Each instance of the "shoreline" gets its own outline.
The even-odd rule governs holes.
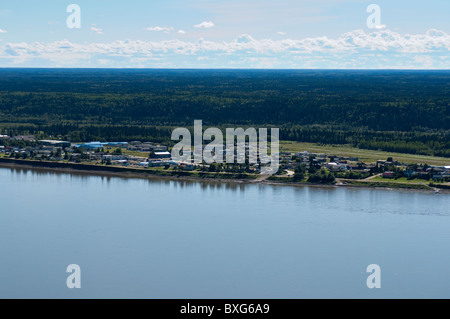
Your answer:
[[[19,169],[47,172],[88,176],[131,178],[153,180],[181,181],[190,182],[205,182],[212,183],[255,184],[277,186],[328,188],[371,189],[386,190],[411,191],[425,193],[434,193],[435,189],[431,187],[424,189],[409,187],[401,187],[401,184],[394,187],[377,186],[358,184],[349,184],[345,185],[341,184],[330,185],[324,184],[315,184],[303,182],[299,183],[291,182],[283,182],[264,179],[255,179],[249,178],[245,179],[233,178],[220,178],[189,176],[189,172],[185,175],[158,175],[156,171],[110,166],[109,167],[84,164],[78,164],[55,162],[46,162],[0,158],[0,168]],[[440,194],[450,194],[450,189],[440,189]]]
[[[9,159],[6,161],[0,158],[0,168],[20,169],[53,173],[71,174],[78,175],[88,176],[109,177],[128,178],[155,180],[164,180],[181,181],[200,182],[231,183],[241,184],[246,183],[250,184],[254,183],[258,183],[258,181],[251,179],[212,178],[210,177],[198,177],[186,175],[158,175],[156,171],[120,167],[110,166],[109,167],[83,164],[76,164],[56,162],[45,162]],[[54,164],[58,164],[59,167],[50,167]]]

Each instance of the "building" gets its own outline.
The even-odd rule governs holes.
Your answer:
[[[430,177],[430,173],[428,172],[422,172],[424,171],[418,173],[418,177],[421,179],[428,180]]]
[[[404,172],[404,176],[408,178],[410,178],[416,175],[418,175],[418,174],[414,168],[408,166]]]
[[[390,171],[387,171],[383,173],[382,177],[385,178],[394,178],[394,172]]]
[[[69,148],[71,147],[71,143],[66,141],[52,140],[40,140],[41,143],[45,146],[49,146],[60,147],[64,149],[65,148]]]
[[[127,158],[125,156],[121,155],[102,155],[102,160],[107,161],[109,160],[112,161],[126,160]]]
[[[172,164],[171,162],[167,161],[158,161],[160,160],[155,161],[153,160],[154,161],[149,161],[148,163],[148,167],[164,167]]]
[[[332,171],[342,170],[346,170],[348,169],[347,164],[331,162],[326,165],[327,168]]]
[[[69,161],[74,162],[78,162],[76,163],[83,162],[88,162],[91,160],[91,156],[90,154],[86,154],[72,153],[69,157]]]
[[[14,137],[15,140],[21,140],[31,142],[35,142],[36,140],[35,136],[31,135],[19,135]]]
[[[118,159],[117,164],[119,164],[123,166],[128,166],[131,164],[127,161],[129,160],[119,160]]]
[[[127,148],[128,144],[128,142],[109,142],[105,143],[100,143],[105,146],[116,147],[123,148]]]
[[[104,147],[104,143],[98,142],[89,142],[91,143],[87,143],[75,145],[76,148],[81,148],[81,147],[87,150],[96,150]]]
[[[167,152],[168,148],[167,146],[161,145],[156,145],[158,146],[154,146],[153,149],[154,152]]]
[[[169,152],[153,152],[150,156],[150,158],[159,159],[170,159],[171,157],[171,153]]]
[[[181,163],[180,162],[179,167],[184,170],[191,171],[195,170],[195,165],[191,163]]]

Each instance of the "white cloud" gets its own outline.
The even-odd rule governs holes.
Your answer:
[[[7,31],[2,29],[0,29],[0,33],[7,33]]]
[[[419,56],[419,55],[414,57],[414,62],[418,64],[423,66],[424,69],[427,69],[432,67],[433,65],[433,58],[427,55]]]
[[[286,35],[286,32],[283,32],[281,31],[276,33],[279,35],[283,35],[282,36]]]
[[[96,32],[98,34],[103,34],[103,29],[99,28],[97,28],[95,24],[89,29],[92,31]]]
[[[216,25],[211,21],[205,21],[199,24],[193,26],[196,28],[212,28]]]
[[[186,31],[182,30],[180,30],[176,33],[181,34],[186,34]]]
[[[65,40],[48,43],[37,42],[29,43],[7,43],[0,45],[0,66],[47,61],[50,66],[66,65],[83,66],[99,65],[107,60],[110,66],[129,67],[133,66],[152,67],[195,67],[197,61],[202,61],[211,67],[247,66],[251,67],[312,68],[432,68],[450,69],[448,59],[441,59],[450,53],[450,36],[442,31],[431,29],[424,34],[401,34],[386,29],[370,33],[360,30],[349,32],[335,38],[321,37],[297,39],[288,38],[278,39],[256,39],[249,35],[242,35],[230,41],[210,41],[203,39],[195,41],[185,41],[178,39],[159,41],[135,41],[127,40],[108,43],[75,43]]]
[[[380,30],[385,29],[388,27],[385,25],[378,25],[374,27],[376,28],[374,29]]]
[[[169,33],[175,29],[172,27],[168,27],[152,26],[154,27],[149,27],[145,29],[148,31],[155,31]]]

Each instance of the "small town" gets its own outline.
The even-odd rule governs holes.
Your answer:
[[[68,141],[54,140],[37,140],[35,136],[29,135],[21,135],[12,137],[5,135],[0,135],[0,159],[5,158],[46,162],[74,163],[100,166],[123,167],[133,169],[148,169],[173,171],[221,173],[220,177],[226,178],[226,173],[240,174],[238,178],[244,178],[252,176],[259,180],[264,179],[280,182],[307,182],[321,184],[336,184],[341,185],[354,184],[358,181],[370,182],[387,181],[396,181],[409,182],[413,184],[432,186],[445,189],[450,186],[450,166],[438,166],[419,163],[408,163],[400,162],[392,158],[380,159],[375,162],[366,163],[355,157],[348,157],[329,154],[318,154],[305,151],[292,153],[284,151],[280,152],[280,166],[276,175],[261,177],[261,163],[253,164],[194,164],[190,162],[180,162],[172,160],[169,146],[148,142],[135,141],[129,142],[102,142],[72,143]],[[246,144],[246,156],[249,148]]]
[[[146,299],[151,302],[145,313],[166,318],[209,317],[290,318],[308,313],[299,301],[315,299],[449,299],[450,291],[450,0],[413,1],[307,0],[258,1],[254,0],[118,1],[2,1],[0,13],[0,300],[89,299]]]

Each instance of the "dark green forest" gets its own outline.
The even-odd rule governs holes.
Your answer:
[[[247,70],[110,70],[88,69],[0,69],[0,131],[4,134],[35,134],[42,138],[51,136],[73,141],[107,140],[112,141],[148,140],[158,142],[168,142],[173,127],[190,127],[196,119],[203,120],[204,126],[231,127],[281,127],[281,139],[328,144],[349,144],[361,148],[450,157],[450,71],[393,71]]]

